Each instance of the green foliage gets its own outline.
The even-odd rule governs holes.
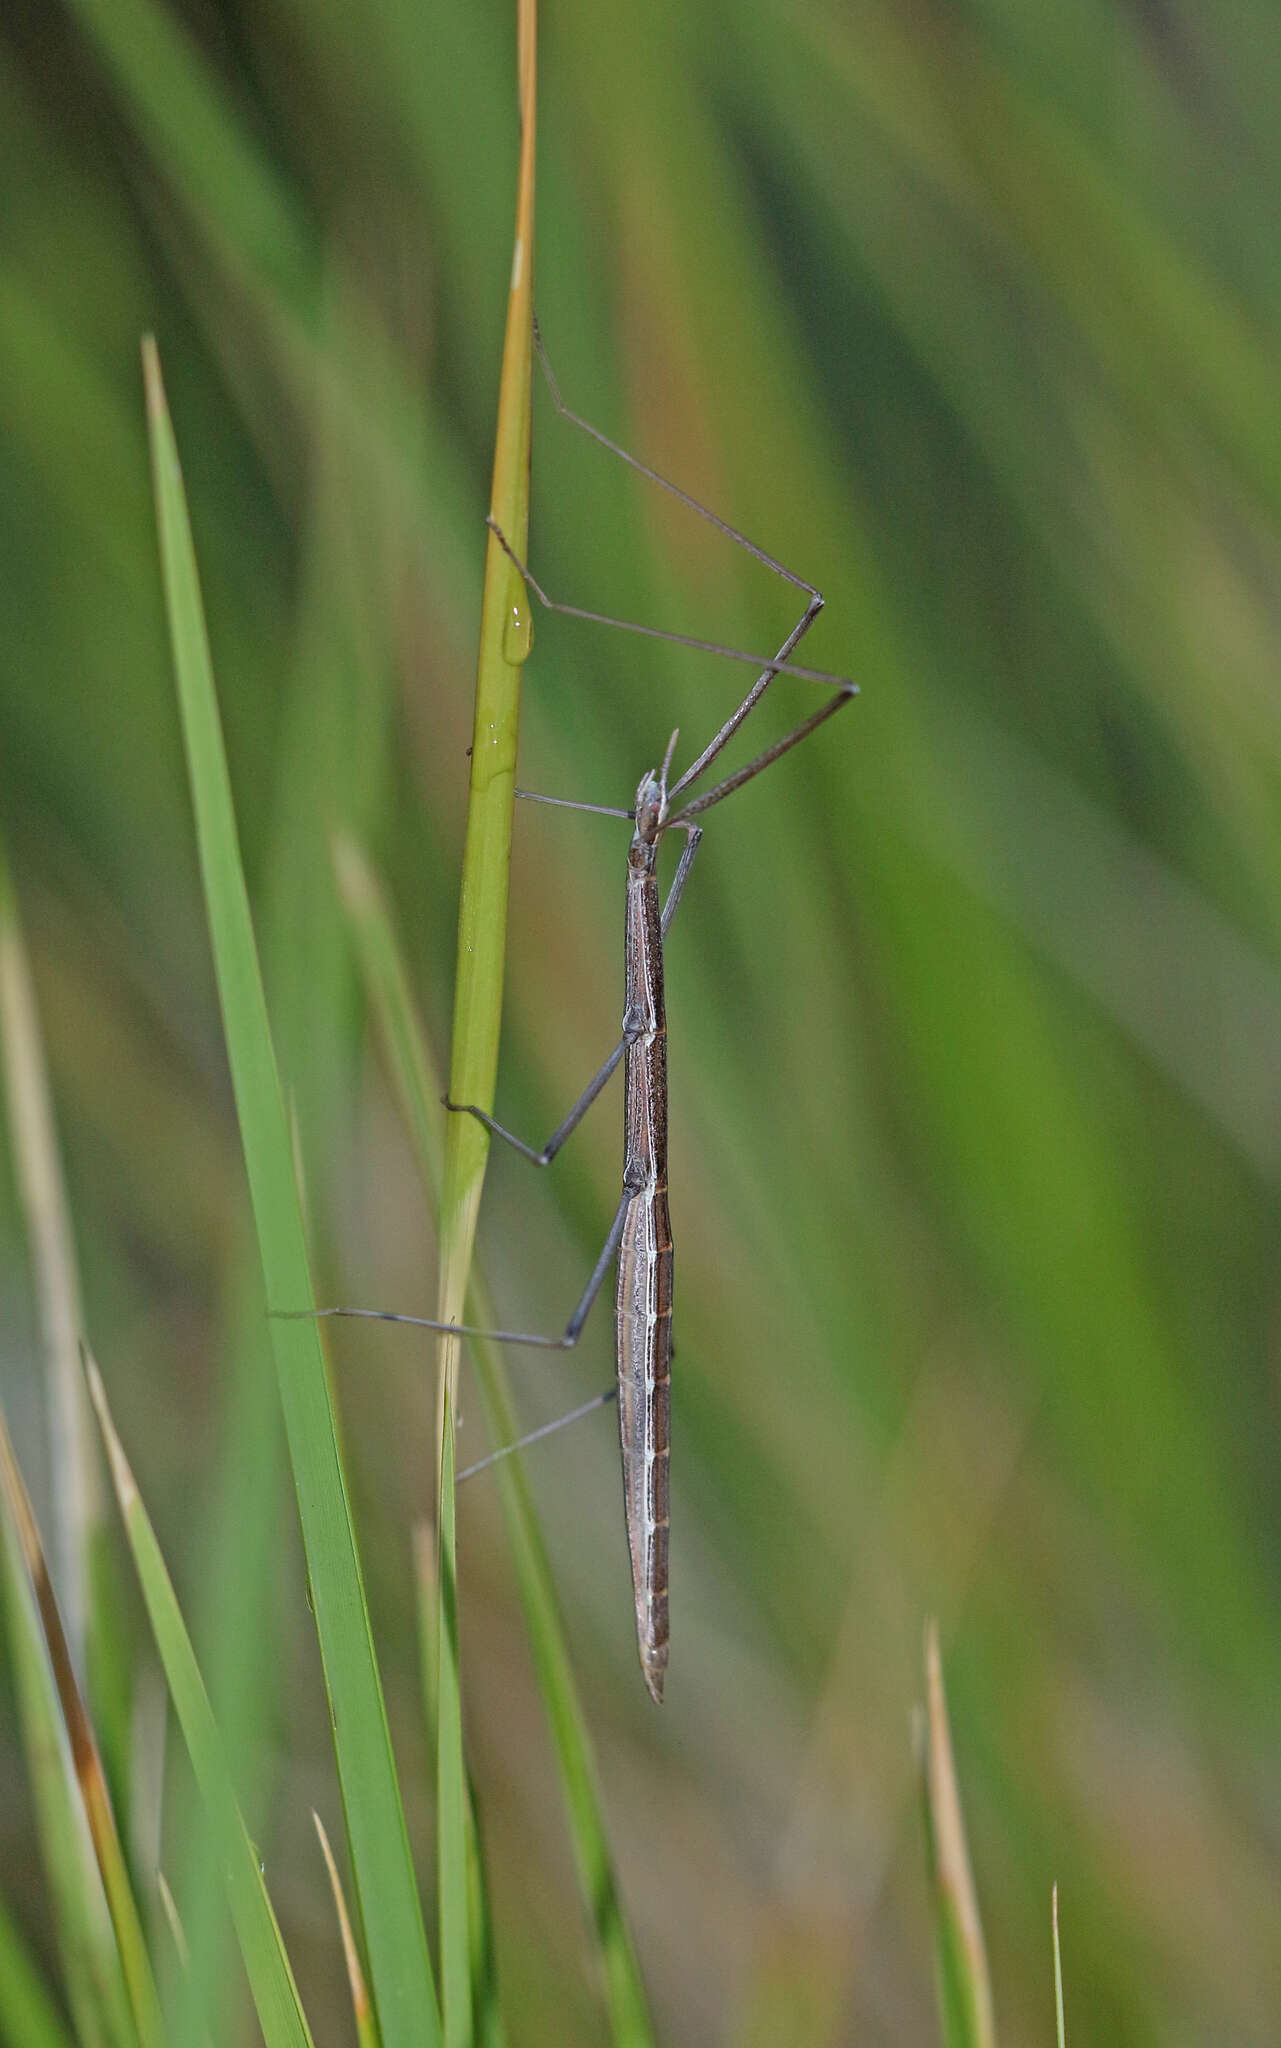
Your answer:
[[[27,1773],[33,1798],[42,1864],[48,1885],[66,1998],[83,2048],[139,2048],[124,1966],[112,1926],[101,1869],[94,1855],[70,1733],[59,1696],[57,1664],[43,1629],[37,1581],[42,1555],[27,1495],[6,1434],[0,1429],[0,1474],[3,1478],[2,1536],[8,1660],[14,1675]],[[7,1984],[6,2025],[13,2032],[29,1986],[19,1974]]]
[[[118,1501],[169,1689],[200,1789],[211,1814],[217,1850],[266,2048],[311,2048],[312,2041],[265,1884],[260,1861],[238,1808],[222,1745],[190,1643],[155,1535],[112,1421],[100,1375],[92,1362],[88,1367],[91,1391],[107,1446]]]
[[[459,1491],[456,1544],[462,1736],[484,1823],[497,1977],[511,2040],[579,2044],[620,2022],[640,1951],[657,2028],[674,2039],[930,2038],[929,1948],[904,1707],[916,1695],[920,1616],[939,1613],[974,1858],[1004,2039],[1048,2038],[1043,1901],[1056,1874],[1069,1901],[1073,2038],[1144,2044],[1196,2035],[1265,2048],[1281,1998],[1275,1935],[1276,1243],[1281,1138],[1281,697],[1276,688],[1277,316],[1274,282],[1280,42],[1274,10],[1122,7],[1119,0],[564,2],[544,21],[538,170],[538,313],[569,402],[824,588],[815,662],[852,671],[856,707],[714,817],[668,960],[677,1240],[672,1655],[658,1715],[635,1672],[611,1423],[582,1425]],[[396,1101],[396,1061],[374,1057],[356,951],[332,880],[335,836],[369,849],[430,1043],[443,1048],[458,978],[459,887],[519,129],[511,7],[101,1],[22,11],[0,31],[0,819],[30,954],[81,1294],[318,2037],[350,2029],[350,1993],[306,1816],[343,1800],[395,1860],[399,1918],[375,1917],[367,1850],[350,1854],[356,1937],[381,2011],[394,1937],[420,1996],[427,1981],[369,1643],[376,1639],[410,1842],[434,1926],[437,1781],[421,1746],[409,1528],[434,1514],[439,1479],[434,1347],[396,1330],[332,1325],[332,1401],[303,1323],[269,1331],[234,1103],[228,1085],[157,567],[136,338],[159,333],[186,467],[271,1034],[305,1190],[319,1298],[432,1312],[440,1243]],[[541,1136],[613,1041],[624,828],[523,805],[516,815],[504,981],[487,967],[485,1058],[504,1124]],[[535,404],[530,566],[557,598],[754,647],[790,624],[786,593]],[[736,701],[739,674],[569,620],[539,617],[524,669],[521,786],[625,805],[675,724],[683,760]],[[495,1156],[479,1214],[479,1255],[501,1327],[556,1330],[603,1235],[617,1186],[617,1109],[601,1104],[550,1173]],[[7,1919],[92,2041],[91,2000],[130,2030],[70,1860],[67,1789],[36,1777],[0,1839]],[[0,1391],[60,1571],[64,1509],[47,1480],[39,1311],[23,1167],[0,1175]],[[246,2040],[221,1878],[177,1744],[166,1779],[161,1854],[191,1940],[190,1994],[218,2046]],[[511,1356],[508,1404],[459,1382],[459,1466],[603,1387],[611,1368],[600,1310],[571,1362]],[[273,1350],[279,1338],[295,1454],[304,1409],[342,1585],[319,1582],[313,1622],[278,1432]],[[0,1744],[31,1730],[40,1664],[20,1622],[6,1636]],[[339,1748],[366,1735],[372,1781],[335,1776],[324,1684],[335,1627],[367,1713],[333,1694]],[[276,1223],[294,1201],[295,1145],[268,1089]],[[756,720],[767,738],[810,704],[780,679]],[[127,1603],[112,1618],[145,1680],[150,1633]],[[509,1548],[501,1524],[518,1489],[540,1515]],[[139,1897],[157,1846],[123,1828]],[[110,1774],[127,1779],[128,1745],[101,1727]]]
[[[69,2048],[69,2038],[35,1962],[10,1918],[0,1905],[0,2037],[8,2048]]]
[[[154,344],[145,342],[144,365],[163,573],[214,959],[268,1303],[287,1314],[272,1321],[272,1337],[317,1628],[362,1917],[369,1936],[374,1998],[386,2048],[434,2040],[439,2019],[342,1465],[337,1428],[317,1325],[306,1317],[311,1291],[300,1204],[245,887],[182,479]]]

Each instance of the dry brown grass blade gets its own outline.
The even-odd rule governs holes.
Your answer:
[[[946,2048],[995,2048],[996,2034],[986,1955],[976,1893],[972,1878],[950,1736],[936,1623],[929,1621],[925,1631],[926,1695],[922,1757],[927,1843],[934,1908],[940,2005]]]
[[[378,2034],[362,1966],[338,1871],[327,1834],[319,1814],[313,1810],[313,1818],[325,1862],[337,1914],[358,2040],[361,2048],[378,2048]]]

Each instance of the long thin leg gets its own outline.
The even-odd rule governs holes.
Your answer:
[[[616,1380],[610,1387],[588,1401],[505,1445],[469,1465],[457,1473],[455,1481],[459,1484],[514,1453],[595,1412],[617,1398],[618,1386]]]
[[[844,697],[857,689],[850,680],[801,667],[788,659],[824,605],[818,589],[681,488],[630,453],[567,405],[534,317],[534,341],[557,414],[620,460],[669,494],[795,588],[808,594],[804,613],[772,661],[759,663],[762,672],[752,690],[668,793],[673,798],[695,781],[719,754],[754,708],[776,673],[787,672],[809,679],[842,684]],[[717,648],[701,642],[682,642],[741,659],[737,650]],[[549,602],[532,578],[527,578],[542,602]],[[631,629],[628,622],[604,621]],[[575,608],[550,606],[571,612]],[[574,610],[576,616],[593,617]]]
[[[454,1103],[447,1096],[442,1099],[448,1111],[471,1115],[493,1135],[499,1137],[535,1166],[544,1167],[550,1164],[603,1089],[622,1059],[627,1048],[639,1035],[639,1027],[627,1027],[618,1043],[544,1146],[536,1149],[496,1121],[491,1115],[476,1105]]]
[[[587,435],[607,451],[675,498],[687,508],[744,549],[757,560],[794,587],[815,598],[820,595],[814,587],[709,508],[629,452],[569,407],[565,401],[541,335],[540,326],[535,316],[533,331],[534,344],[557,412],[568,423]]]
[[[670,825],[686,832],[687,840],[661,914],[661,936],[666,939],[677,910],[703,835],[702,828],[686,823],[683,818],[668,820]]]
[[[552,1161],[603,1089],[622,1059],[627,1048],[639,1035],[639,1027],[627,1026],[618,1043],[544,1146],[535,1149],[476,1105],[455,1104],[447,1097],[443,1098],[446,1108],[453,1112],[470,1114],[534,1165],[544,1167]],[[689,835],[662,912],[661,929],[665,938],[675,915],[702,836],[701,828],[675,820]]]
[[[586,1286],[561,1336],[503,1331],[441,1321],[403,1313],[359,1308],[335,1307],[303,1311],[270,1310],[268,1315],[281,1320],[337,1318],[379,1320],[455,1335],[471,1336],[534,1348],[569,1350],[576,1344],[618,1248],[628,1207],[635,1198],[635,1190],[625,1186],[611,1226]]]
[[[510,560],[544,608],[555,613],[747,664],[763,670],[767,680],[780,671],[813,681],[832,684],[850,683],[851,679],[791,662],[787,657],[822,609],[823,599],[817,592],[811,600],[802,619],[789,635],[778,653],[773,657],[678,632],[604,614],[552,598],[511,545],[500,526],[490,515],[485,522]]]

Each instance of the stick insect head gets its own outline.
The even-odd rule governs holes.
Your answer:
[[[635,803],[636,838],[639,843],[652,846],[656,843],[667,821],[668,809],[667,779],[679,736],[679,729],[672,732],[660,769],[648,771],[638,786]]]

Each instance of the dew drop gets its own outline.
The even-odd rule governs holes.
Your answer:
[[[533,637],[532,616],[527,595],[522,586],[518,597],[513,601],[504,623],[503,652],[505,660],[514,665],[522,664],[530,653]]]

